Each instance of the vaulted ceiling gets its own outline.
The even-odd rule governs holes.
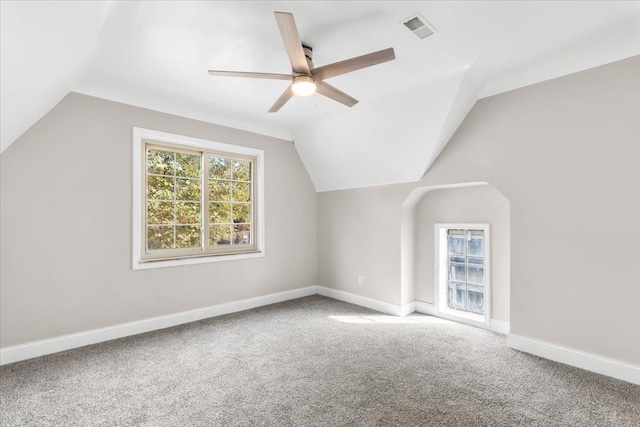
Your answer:
[[[476,101],[480,98],[640,54],[640,2],[591,1],[581,2],[390,1],[352,2],[303,1],[161,2],[22,2],[0,2],[1,27],[1,141],[2,151],[71,91],[296,141],[295,145],[318,191],[413,181],[421,177]],[[209,77],[207,69],[221,69],[289,73],[291,68],[272,12],[293,12],[303,43],[312,46],[316,67],[389,47],[395,48],[396,60],[327,80],[361,102],[351,109],[317,94],[307,98],[295,98],[277,113],[266,112],[287,85],[286,81]],[[421,40],[401,23],[418,11],[437,30],[435,35]]]

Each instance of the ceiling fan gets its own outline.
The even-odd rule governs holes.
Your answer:
[[[292,68],[292,74],[262,73],[252,72],[209,70],[209,75],[216,76],[245,77],[282,80],[290,80],[290,84],[269,110],[269,112],[277,112],[294,94],[300,96],[308,96],[316,92],[351,108],[359,101],[325,82],[326,79],[396,59],[393,48],[389,48],[320,67],[314,67],[312,60],[312,48],[302,43],[292,13],[274,12],[275,16]]]

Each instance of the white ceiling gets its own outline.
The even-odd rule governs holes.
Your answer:
[[[293,140],[318,191],[413,181],[421,177],[477,99],[505,91],[640,54],[640,2],[589,1],[549,2],[423,1],[294,2],[246,1],[220,2],[23,2],[0,2],[1,27],[1,145],[2,151],[71,91]],[[266,112],[287,85],[286,81],[209,77],[207,69],[290,73],[290,65],[272,12],[293,12],[303,41],[313,47],[316,67],[393,46],[397,60],[327,80],[333,85],[361,101],[351,109],[317,95],[292,100],[278,114]],[[420,40],[399,22],[418,11],[438,30],[435,36]]]

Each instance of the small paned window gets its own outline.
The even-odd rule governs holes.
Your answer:
[[[443,224],[437,223],[435,227],[435,234],[436,252],[435,256],[436,282],[434,289],[434,295],[436,310],[439,314],[453,319],[480,325],[489,326],[491,317],[490,258],[490,224]]]
[[[450,309],[467,311],[484,315],[485,303],[485,263],[484,230],[454,229],[448,229],[447,234],[447,269],[448,273],[447,304]]]

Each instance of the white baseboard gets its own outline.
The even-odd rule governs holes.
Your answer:
[[[217,316],[246,310],[285,301],[317,294],[317,286],[306,287],[227,303],[161,316],[121,324],[27,343],[0,349],[0,365],[7,364],[62,351],[133,335],[174,326]]]
[[[498,319],[492,318],[490,322],[490,327],[489,329],[497,333],[503,334],[504,335],[508,335],[508,334],[510,330],[510,322],[503,321]]]
[[[416,300],[404,305],[398,305],[377,300],[351,293],[321,286],[318,286],[318,294],[335,299],[379,311],[388,314],[398,316],[405,316],[414,312],[435,316],[486,329],[505,335],[509,332],[509,322],[502,321],[497,319],[491,319],[491,323],[489,328],[480,323],[456,318],[439,313],[436,310],[434,304]]]
[[[400,306],[400,316],[403,317],[415,312],[416,308],[415,301]]]
[[[93,344],[227,314],[242,311],[267,305],[317,294],[368,308],[392,315],[401,316],[416,312],[437,316],[434,304],[418,301],[402,305],[393,304],[322,286],[310,286],[302,288],[182,312],[61,336],[0,349],[0,365],[6,364]],[[640,366],[634,365],[560,346],[508,333],[507,340],[508,347],[548,359],[640,385]],[[509,323],[492,318],[490,330],[504,334],[509,332]]]
[[[490,322],[490,326],[487,328],[485,324],[483,323],[447,315],[442,313],[438,313],[434,304],[421,301],[414,301],[415,311],[424,314],[426,314],[466,324],[473,326],[491,330],[491,331],[505,335],[509,333],[510,323],[505,321],[492,318]]]
[[[435,316],[486,329],[505,335],[509,332],[509,322],[502,321],[497,319],[491,319],[491,323],[489,328],[478,322],[469,321],[448,316],[437,312],[435,308],[434,304],[416,300],[404,305],[398,305],[377,300],[351,293],[321,286],[318,286],[318,294],[335,299],[379,311],[388,314],[398,316],[405,316],[414,312]]]
[[[562,363],[635,384],[640,385],[640,366],[631,364],[608,358],[584,352],[574,349],[512,334],[508,334],[507,339],[507,346],[514,349],[528,353],[547,359]]]
[[[402,316],[403,306],[395,304],[384,302],[359,295],[322,286],[318,286],[317,294],[342,301],[361,306],[392,315],[398,316]],[[408,306],[405,310],[409,308]]]
[[[419,313],[435,316],[437,315],[434,304],[421,301],[414,301],[415,307],[415,311]]]

